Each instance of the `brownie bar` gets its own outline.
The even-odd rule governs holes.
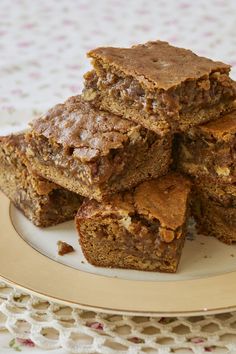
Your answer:
[[[44,177],[72,191],[93,199],[100,200],[107,195],[121,190],[128,189],[145,180],[163,175],[168,171],[170,161],[172,137],[168,135],[161,138],[154,133],[130,121],[106,112],[92,108],[90,104],[82,100],[80,96],[70,97],[64,104],[57,105],[44,116],[36,120],[32,125],[32,131],[26,135],[29,145],[27,155],[35,170]]]
[[[80,238],[80,243],[84,254],[87,260],[92,264],[97,266],[106,267],[124,268],[150,271],[175,272],[179,262],[182,248],[184,244],[187,212],[188,208],[188,198],[190,190],[190,184],[187,179],[179,175],[172,173],[158,179],[144,182],[137,187],[129,191],[114,195],[100,203],[94,200],[87,200],[78,211],[76,218],[76,223]]]
[[[35,174],[31,169],[27,161],[25,154],[25,146],[24,134],[19,134],[0,138],[0,188],[23,213],[29,219],[37,226],[45,227],[54,225],[72,219],[75,215],[79,207],[82,203],[83,197],[66,190],[47,180]]]
[[[164,134],[168,131],[186,131],[190,127],[218,118],[221,112],[229,109],[236,96],[235,84],[229,77],[230,66],[220,62],[216,62],[206,58],[200,57],[188,50],[171,46],[166,42],[156,41],[127,48],[118,48],[106,47],[98,48],[89,52],[88,56],[93,59],[94,70],[85,75],[85,83],[84,98],[103,109],[132,120],[160,134]]]
[[[236,242],[236,185],[230,184],[222,184],[203,179],[196,179],[194,184],[195,190],[194,196],[192,199],[192,211],[197,223],[198,230],[202,233],[210,236],[214,236],[224,243],[229,244]]]
[[[216,182],[223,183],[234,183],[236,180],[236,109],[234,111],[225,115],[217,121],[208,123],[191,129],[188,133],[180,137],[179,150],[176,157],[178,168],[183,172],[196,177],[208,177]]]

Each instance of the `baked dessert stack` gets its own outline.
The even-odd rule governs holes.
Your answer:
[[[236,110],[222,116],[218,121],[208,123],[192,129],[186,134],[179,138],[179,150],[177,156],[179,170],[189,175],[194,179],[195,193],[192,199],[192,207],[193,213],[197,221],[200,232],[214,236],[226,243],[230,244],[236,241]]]
[[[185,238],[191,187],[191,182],[185,175],[189,175],[194,184],[195,197],[192,202],[194,213],[201,227],[213,234],[212,223],[215,229],[224,223],[224,235],[235,235],[235,115],[232,111],[236,97],[235,83],[229,77],[230,66],[200,57],[188,50],[172,47],[167,42],[155,41],[127,49],[115,48],[98,48],[87,54],[92,58],[94,69],[85,75],[85,85],[83,94],[69,98],[65,103],[56,105],[43,116],[32,122],[30,130],[24,137],[24,168],[24,173],[49,185],[53,189],[62,190],[81,204],[76,216],[76,226],[79,233],[81,247],[88,261],[97,266],[126,268],[153,271],[176,272]],[[179,133],[179,147],[175,152],[174,136]],[[177,162],[178,171],[173,171],[172,152]],[[28,205],[32,202],[30,194]]]
[[[236,242],[236,169],[235,165],[236,157],[236,130],[235,83],[230,79],[229,74],[230,67],[225,64],[200,57],[188,50],[173,47],[165,42],[156,41],[126,49],[112,48],[98,48],[89,52],[88,56],[92,59],[94,69],[85,75],[85,83],[84,98],[99,107],[124,116],[162,135],[168,132],[179,134],[178,144],[174,144],[174,151],[179,143],[179,148],[174,153],[179,171],[191,177],[194,184],[194,196],[192,200],[192,211],[197,221],[199,230],[204,233],[215,236],[226,243]]]
[[[177,174],[168,174],[171,162],[172,143],[173,135],[169,133],[161,136],[139,124],[95,107],[80,96],[76,96],[68,99],[64,104],[58,105],[52,109],[44,116],[31,123],[31,130],[26,134],[27,148],[27,157],[33,169],[43,177],[71,191],[87,198],[83,205],[79,210],[76,217],[76,224],[80,234],[80,242],[84,253],[89,262],[98,266],[130,268],[142,270],[157,270],[169,272],[176,271],[184,242],[188,209],[188,199],[190,191],[190,184],[187,179]]]

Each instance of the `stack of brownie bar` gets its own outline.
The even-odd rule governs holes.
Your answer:
[[[231,112],[226,114],[215,122],[211,122],[191,129],[186,134],[181,137],[179,143],[178,164],[179,170],[187,174],[193,178],[195,187],[194,196],[192,199],[192,210],[198,225],[199,231],[205,234],[214,236],[225,243],[231,244],[236,241],[236,109]]]
[[[167,42],[156,41],[126,49],[114,48],[98,48],[88,54],[93,60],[94,69],[85,75],[85,87],[82,95],[71,97],[63,104],[58,104],[41,117],[31,123],[31,128],[26,134],[4,138],[0,142],[0,187],[30,219],[38,225],[45,226],[71,218],[77,208],[76,224],[82,249],[88,261],[97,266],[126,268],[141,270],[175,272],[179,262],[186,232],[186,223],[189,212],[190,189],[193,183],[192,209],[201,228],[225,241],[230,242],[235,234],[236,195],[235,190],[235,116],[233,112],[236,95],[235,85],[229,76],[230,66],[197,56],[188,50],[172,47]],[[22,173],[27,176],[26,186],[22,181]],[[21,139],[21,143],[16,147],[16,139]],[[31,203],[36,208],[29,211]]]

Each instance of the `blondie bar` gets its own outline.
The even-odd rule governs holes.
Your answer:
[[[24,134],[18,134],[0,138],[0,188],[23,213],[29,219],[37,226],[45,227],[53,225],[72,219],[76,213],[83,200],[81,196],[66,190],[34,173],[27,161],[25,154],[26,145],[24,138]]]
[[[236,242],[236,185],[232,184],[224,184],[216,183],[213,179],[213,181],[202,179],[195,179],[194,186],[195,192],[191,202],[193,214],[197,222],[198,229],[201,233],[218,238],[222,242],[229,244]]]
[[[203,177],[221,183],[236,183],[236,110],[235,110],[225,115],[218,120],[193,128],[187,133],[179,138],[179,149],[177,150],[176,157],[178,167],[181,171],[193,176],[201,178]]]
[[[82,205],[77,214],[76,221],[81,246],[86,259],[92,264],[97,266],[106,267],[124,268],[151,271],[175,272],[179,262],[182,248],[184,244],[185,236],[186,220],[188,212],[188,198],[190,190],[190,183],[186,178],[176,174],[171,173],[163,177],[149,181],[144,182],[132,190],[111,196],[101,203],[94,200],[88,200]]]
[[[88,56],[93,59],[94,70],[85,75],[85,83],[84,98],[103,109],[132,120],[160,134],[165,134],[167,130],[176,131],[186,131],[192,126],[218,118],[221,112],[228,110],[236,96],[235,84],[229,77],[230,66],[220,62],[213,61],[207,58],[201,57],[188,50],[171,46],[166,42],[156,41],[127,48],[100,47],[89,52]]]
[[[87,102],[83,101],[80,96],[70,97],[64,104],[57,105],[44,116],[33,122],[31,131],[27,135],[28,148],[27,155],[34,169],[42,176],[67,189],[92,199],[100,200],[105,196],[121,190],[128,189],[147,179],[164,175],[168,170],[171,159],[172,136],[168,135],[160,137],[155,133],[146,129],[141,126],[130,121],[109,113],[95,109]]]

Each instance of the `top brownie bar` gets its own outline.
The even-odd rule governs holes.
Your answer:
[[[230,66],[220,62],[213,61],[207,58],[198,56],[189,50],[173,47],[166,42],[156,41],[127,48],[118,48],[106,47],[98,48],[89,52],[88,56],[93,59],[94,70],[85,75],[85,86],[84,95],[85,99],[90,101],[102,108],[125,117],[141,124],[147,128],[162,134],[168,130],[177,131],[186,131],[189,127],[218,118],[221,112],[227,110],[236,96],[235,84],[229,77]]]
[[[106,195],[133,187],[145,180],[160,176],[167,173],[171,160],[171,149],[172,137],[169,135],[161,137],[139,125],[110,113],[96,109],[87,102],[83,101],[79,95],[70,98],[63,104],[56,105],[44,116],[39,118],[32,123],[32,130],[26,136],[28,145],[27,155],[35,171],[42,176],[65,188],[89,198],[93,198],[99,201]]]

